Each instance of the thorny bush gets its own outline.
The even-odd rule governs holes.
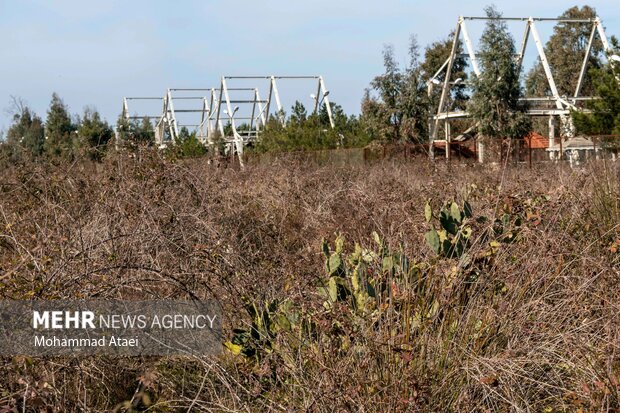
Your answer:
[[[491,167],[391,162],[341,166],[321,166],[299,159],[281,158],[240,168],[208,165],[202,160],[167,160],[148,150],[135,157],[111,156],[101,162],[37,163],[26,161],[3,165],[0,181],[0,295],[5,299],[116,298],[218,299],[224,308],[226,342],[219,357],[191,358],[1,358],[0,405],[7,411],[365,411],[611,411],[619,409],[620,179],[618,164],[591,164],[578,171],[553,165],[502,170]]]

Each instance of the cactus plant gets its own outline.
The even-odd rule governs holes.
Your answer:
[[[237,328],[233,329],[233,339],[223,344],[234,354],[239,354],[249,358],[261,359],[261,351],[270,352],[275,344],[274,340],[277,334],[291,331],[299,322],[299,314],[292,309],[292,304],[289,300],[281,301],[275,300],[262,302],[262,305],[258,305],[245,298],[245,303],[244,307],[250,316],[252,321],[249,328]]]
[[[364,313],[374,298],[374,288],[366,276],[367,266],[376,256],[373,252],[361,248],[359,244],[355,244],[355,249],[346,261],[343,255],[344,237],[339,235],[336,239],[334,252],[330,252],[328,243],[323,240],[323,250],[326,261],[326,271],[329,277],[327,281],[319,287],[319,293],[325,297],[324,308],[331,309],[336,302],[349,302],[355,312]],[[375,241],[380,240],[377,234],[373,234]]]
[[[466,200],[461,208],[456,202],[448,202],[444,204],[439,212],[439,216],[435,215],[429,201],[425,206],[425,215],[426,221],[430,223],[435,218],[438,222],[438,229],[431,223],[431,229],[425,235],[425,239],[430,248],[437,254],[449,258],[458,258],[462,256],[472,234],[472,229],[469,225],[468,221],[472,216],[472,207]]]

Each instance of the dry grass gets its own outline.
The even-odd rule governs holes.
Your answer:
[[[78,162],[72,164],[30,163],[4,166],[0,178],[0,293],[2,298],[216,298],[224,305],[226,337],[232,337],[232,328],[250,325],[243,297],[258,305],[275,300],[289,300],[294,311],[314,326],[310,334],[295,328],[266,337],[257,357],[247,358],[224,351],[219,358],[31,359],[23,357],[0,360],[0,403],[10,411],[88,411],[129,410],[166,411],[515,411],[614,411],[619,409],[620,347],[620,254],[609,250],[620,236],[620,166],[613,164],[589,165],[579,172],[550,165],[533,170],[458,165],[433,167],[423,162],[388,162],[354,166],[320,166],[297,159],[282,159],[244,169],[213,167],[200,160],[174,163],[146,151],[137,159],[117,156],[98,164]],[[368,263],[367,275],[387,287],[379,291],[370,311],[360,315],[344,300],[327,309],[317,287],[327,280],[321,246],[323,237],[333,242],[337,232],[346,239],[343,256],[350,258],[356,243],[380,256]],[[477,217],[486,216],[489,222],[472,222],[474,233],[466,254],[478,258],[474,264],[435,256],[423,240],[429,226],[424,219],[424,206],[428,198],[436,209],[445,200],[461,201],[467,196]],[[523,219],[514,242],[489,247],[493,219],[505,214]],[[382,256],[407,257],[419,267],[414,271],[382,272]],[[381,251],[371,235],[377,231],[386,246]]]

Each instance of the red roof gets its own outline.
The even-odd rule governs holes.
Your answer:
[[[549,148],[549,139],[535,132],[531,132],[525,139],[526,144],[533,149],[545,149]]]

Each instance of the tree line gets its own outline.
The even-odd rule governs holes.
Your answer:
[[[460,40],[456,45],[456,55],[450,79],[453,88],[447,97],[447,106],[452,111],[467,110],[478,125],[478,133],[487,138],[520,138],[532,130],[547,135],[547,119],[527,119],[524,114],[528,108],[519,100],[525,96],[552,96],[540,57],[529,72],[522,74],[521,65],[515,60],[516,50],[515,41],[504,22],[498,19],[503,15],[494,7],[487,7],[485,11],[488,18],[477,52],[481,76],[468,76],[468,64]],[[453,31],[444,39],[431,44],[424,50],[423,57],[416,37],[412,36],[409,45],[409,61],[405,68],[398,66],[393,46],[384,46],[384,73],[373,79],[363,98],[361,119],[372,141],[428,143],[429,131],[429,119],[439,104],[441,87],[428,89],[428,82],[450,55],[454,36]],[[620,133],[620,91],[617,80],[620,68],[614,68],[613,63],[605,64],[605,54],[601,40],[597,37],[593,43],[588,63],[589,70],[584,79],[581,95],[601,97],[584,105],[594,113],[573,112],[573,119],[578,133],[591,134],[605,134]],[[544,48],[560,96],[573,96],[591,32],[591,25],[558,22]],[[582,7],[572,7],[563,12],[559,18],[588,19],[597,17],[595,9],[587,5]],[[617,38],[613,35],[609,41],[616,55],[620,49]],[[455,128],[465,127],[455,120]]]
[[[331,129],[325,103],[316,114],[308,113],[302,102],[295,102],[288,115],[283,113],[271,117],[259,141],[250,149],[262,152],[364,146],[373,141],[384,143],[428,143],[431,125],[429,121],[440,100],[441,87],[429,88],[429,81],[451,54],[454,32],[431,44],[422,50],[415,35],[410,37],[407,65],[400,67],[393,45],[385,45],[383,52],[384,72],[373,78],[363,96],[360,115],[347,115],[339,104],[333,103],[332,109],[335,128]],[[481,76],[470,76],[462,44],[458,41],[450,79],[452,87],[446,99],[451,111],[468,111],[478,126],[478,134],[487,140],[521,138],[533,130],[546,135],[548,126],[546,121],[525,116],[527,108],[521,98],[525,96],[551,96],[540,58],[528,73],[522,74],[521,64],[515,60],[516,50],[515,41],[496,8],[488,6],[485,10],[489,18],[480,41],[478,53]],[[81,115],[72,116],[58,94],[53,94],[45,122],[17,97],[12,100],[13,121],[5,136],[2,150],[15,157],[25,153],[34,156],[73,156],[77,153],[85,153],[93,159],[100,159],[114,139],[114,130],[94,108],[86,108]],[[582,94],[601,97],[585,104],[591,113],[574,112],[572,117],[578,132],[586,134],[620,134],[620,67],[615,69],[613,59],[606,59],[602,43],[598,37],[593,44],[589,60],[589,70],[584,80]],[[591,30],[589,25],[558,22],[544,48],[560,95],[571,96],[578,78]],[[119,118],[116,128],[123,145],[132,148],[154,144],[154,127],[149,118],[130,120]],[[207,152],[194,133],[182,128],[174,152],[181,156],[199,156]],[[559,17],[584,19],[597,17],[593,7],[570,7]],[[620,53],[619,41],[613,35],[610,42],[615,53]],[[455,130],[464,129],[466,124],[455,120]],[[286,128],[279,121],[285,119]],[[230,131],[230,124],[224,129]],[[237,128],[243,130],[246,124]]]
[[[12,124],[6,133],[5,140],[0,149],[11,157],[34,156],[72,157],[79,152],[83,152],[93,159],[100,159],[103,155],[109,142],[113,139],[114,133],[112,127],[104,120],[96,109],[87,106],[81,115],[71,116],[66,105],[58,95],[54,93],[47,111],[45,123],[21,98],[12,97],[9,111],[12,115]]]

